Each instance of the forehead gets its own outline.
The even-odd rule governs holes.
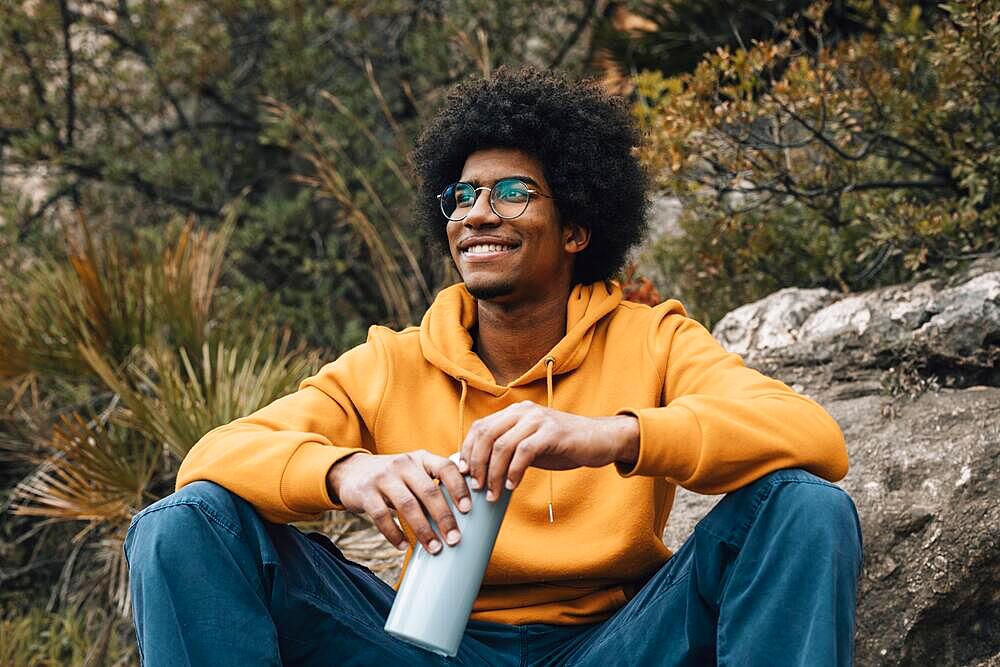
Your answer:
[[[538,160],[529,154],[519,149],[507,148],[491,148],[479,150],[470,154],[466,159],[461,175],[460,180],[478,185],[484,184],[489,185],[501,178],[513,175],[527,176],[541,185],[545,183],[542,165]]]

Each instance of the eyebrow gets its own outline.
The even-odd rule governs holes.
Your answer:
[[[540,187],[538,182],[530,176],[525,175],[514,174],[512,175],[504,176],[493,181],[494,186],[497,181],[509,178],[516,178],[536,187]],[[481,186],[481,182],[477,179],[470,179],[465,181],[463,181],[471,184],[477,188]]]

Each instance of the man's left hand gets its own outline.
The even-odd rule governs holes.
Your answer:
[[[459,469],[472,477],[468,484],[474,489],[487,488],[487,500],[497,499],[505,484],[512,489],[517,487],[529,465],[551,470],[564,470],[582,467],[601,467],[616,462],[634,462],[638,454],[639,434],[638,420],[630,415],[594,418],[576,415],[541,406],[529,401],[522,401],[474,422],[461,445]]]

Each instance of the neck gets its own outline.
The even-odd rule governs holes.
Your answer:
[[[538,301],[511,303],[497,303],[490,301],[478,301],[478,323],[475,334],[476,351],[499,385],[504,385],[517,378],[533,366],[565,336],[567,302],[572,287],[551,292]]]

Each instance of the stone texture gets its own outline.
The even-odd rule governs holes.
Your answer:
[[[1000,427],[1000,259],[981,261],[958,276],[845,296],[823,290],[786,289],[735,310],[720,321],[713,332],[726,348],[742,355],[747,363],[823,404],[841,426],[850,450],[851,469],[840,485],[853,496],[862,520],[866,559],[859,589],[856,665],[1000,665]],[[676,549],[718,499],[680,491],[664,539]]]
[[[885,366],[893,361],[923,357],[929,365],[950,366],[978,374],[996,385],[996,352],[1000,337],[1000,258],[977,264],[964,274],[950,280],[934,279],[907,286],[895,286],[847,296],[826,290],[788,288],[734,310],[719,321],[713,332],[726,349],[745,356],[748,362],[796,365],[849,362],[853,364]]]

